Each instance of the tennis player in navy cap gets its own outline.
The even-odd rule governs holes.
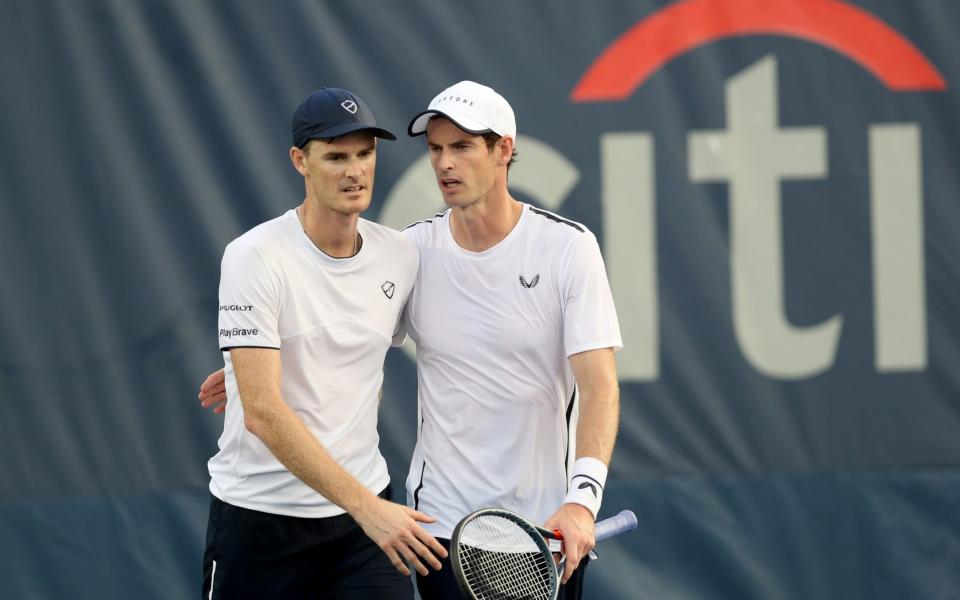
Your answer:
[[[434,519],[413,509],[391,502],[388,471],[378,446],[377,413],[385,353],[398,332],[398,320],[418,273],[417,248],[401,234],[359,216],[371,203],[378,139],[396,139],[389,131],[379,127],[367,105],[351,91],[325,87],[310,94],[293,113],[291,162],[304,179],[305,197],[298,207],[243,234],[228,245],[223,255],[219,295],[219,344],[225,363],[227,410],[218,452],[209,462],[211,502],[203,567],[203,598],[317,598],[388,599],[413,597],[407,563],[425,576],[428,566],[438,568],[447,551],[419,525]]]

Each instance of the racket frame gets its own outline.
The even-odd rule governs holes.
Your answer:
[[[494,516],[506,519],[516,524],[528,534],[530,538],[537,546],[547,561],[553,564],[553,551],[546,540],[562,540],[562,533],[557,530],[551,531],[539,526],[508,510],[495,508],[484,508],[469,514],[458,523],[453,532],[450,542],[450,562],[460,589],[468,600],[480,600],[471,589],[461,565],[460,539],[464,527],[479,516]],[[635,514],[629,510],[623,510],[616,515],[596,523],[595,538],[596,543],[619,534],[636,529],[638,522]],[[556,598],[559,591],[560,577],[565,559],[564,555],[551,577],[552,598]]]
[[[461,558],[460,538],[464,527],[472,521],[480,517],[489,516],[494,516],[513,522],[528,534],[532,542],[534,542],[548,564],[554,564],[553,554],[545,538],[560,539],[559,533],[547,530],[534,524],[513,512],[507,510],[494,508],[486,508],[470,513],[459,522],[453,532],[450,543],[450,552],[451,566],[460,589],[469,600],[480,600],[472,590],[462,567]],[[559,590],[559,575],[555,569],[547,569],[550,581],[549,586],[550,598],[556,598]]]

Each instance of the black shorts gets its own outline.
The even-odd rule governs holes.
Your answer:
[[[447,559],[441,559],[442,567],[440,571],[435,571],[431,568],[427,576],[417,575],[417,587],[422,600],[457,600],[464,599],[450,565],[449,554]],[[569,581],[559,589],[558,600],[578,600],[582,597],[584,577],[587,566],[590,561],[588,558],[584,558],[573,573]],[[450,544],[448,539],[436,538],[449,552]]]
[[[251,599],[309,599],[410,600],[414,596],[410,578],[399,573],[384,553],[347,514],[325,518],[300,518],[273,514],[236,507],[211,496],[211,502],[203,563],[202,600]],[[380,496],[389,499],[389,486]]]

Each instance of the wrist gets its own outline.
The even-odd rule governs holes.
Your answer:
[[[595,521],[600,508],[608,470],[606,465],[600,460],[590,457],[584,457],[576,460],[572,469],[566,496],[563,504],[577,504],[587,509]]]
[[[362,486],[358,486],[357,493],[353,494],[352,497],[341,505],[354,520],[359,522],[364,521],[371,511],[375,502],[379,500],[377,496]]]

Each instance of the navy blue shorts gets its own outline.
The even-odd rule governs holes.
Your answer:
[[[346,514],[327,518],[299,518],[261,512],[233,506],[211,496],[211,502],[203,563],[202,599],[292,599],[409,600],[414,597],[411,580],[398,572],[381,549],[370,539],[350,516]],[[380,496],[389,499],[389,486]]]

